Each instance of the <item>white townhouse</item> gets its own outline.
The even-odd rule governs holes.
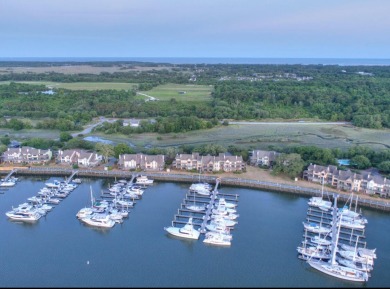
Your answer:
[[[80,149],[71,149],[69,150],[60,150],[58,151],[57,162],[61,163],[62,164],[69,164],[71,165],[76,164],[80,166],[87,167],[95,167],[101,164],[103,159],[103,156],[96,153]]]
[[[314,164],[310,164],[307,169],[303,173],[303,178],[309,181],[322,183],[330,185],[340,190],[360,192],[365,193],[370,195],[375,194],[385,197],[390,197],[390,180],[377,174],[374,175],[369,172],[355,173],[349,170],[338,170],[336,166],[330,165],[326,167],[324,166]]]
[[[15,164],[16,163],[20,164],[24,163],[33,164],[42,164],[46,163],[50,161],[52,157],[52,152],[50,149],[46,150],[42,149],[38,149],[27,146],[24,146],[19,148],[8,148],[2,155],[2,161],[6,163],[11,163]]]
[[[159,171],[164,170],[165,164],[165,155],[147,155],[140,153],[136,154],[125,154],[119,155],[118,166],[120,169],[127,170],[135,170],[140,169],[138,170],[153,171]]]
[[[265,166],[269,167],[272,166],[275,161],[277,157],[280,153],[273,151],[256,150],[252,150],[251,153],[250,158],[249,160],[251,165],[256,166]]]
[[[177,154],[175,159],[171,166],[176,169],[194,170],[208,172],[215,172],[222,171],[226,172],[237,171],[245,171],[246,166],[243,160],[242,156],[233,156],[221,153],[217,156],[205,155],[207,156],[200,156],[199,153],[195,153],[191,154]]]

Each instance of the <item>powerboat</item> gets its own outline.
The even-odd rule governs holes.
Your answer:
[[[195,229],[192,222],[192,217],[190,217],[187,223],[182,227],[181,228],[172,226],[168,227],[164,227],[164,230],[168,232],[170,234],[178,237],[190,239],[199,239],[200,233],[200,232]]]
[[[189,210],[196,212],[204,212],[206,209],[205,205],[188,204],[187,204],[186,207]]]
[[[232,209],[236,207],[237,205],[237,204],[229,202],[228,201],[227,203],[225,198],[220,198],[216,204],[217,206],[220,205],[221,205],[227,208]]]
[[[147,178],[149,177],[145,176],[139,176],[136,178],[136,182],[135,182],[136,184],[145,185],[151,185],[153,184],[153,180]]]
[[[230,246],[231,244],[231,239],[227,237],[226,237],[222,234],[208,234],[203,241],[204,243],[209,244],[223,246]]]
[[[42,215],[36,210],[34,209],[18,210],[17,208],[15,209],[14,209],[5,213],[8,218],[13,220],[24,221],[36,221],[40,219]]]
[[[89,225],[97,227],[111,228],[112,227],[115,225],[115,221],[111,219],[109,215],[107,214],[94,213],[90,215],[88,215],[86,216],[80,219],[80,220]]]
[[[15,185],[17,183],[13,181],[1,181],[0,183],[0,187],[11,187]]]

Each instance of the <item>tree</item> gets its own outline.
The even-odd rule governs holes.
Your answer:
[[[304,162],[299,154],[295,153],[290,154],[286,154],[282,153],[276,158],[275,163],[273,167],[273,174],[277,175],[278,174],[285,174],[291,177],[291,178],[295,177],[300,176],[303,170],[304,166]]]
[[[73,137],[70,133],[66,132],[61,132],[60,135],[60,140],[61,142],[65,142],[73,138]]]
[[[133,149],[126,144],[122,143],[118,144],[113,148],[114,152],[114,156],[117,158],[119,158],[119,155],[126,154],[133,154],[136,152]]]
[[[95,146],[96,151],[102,155],[103,157],[104,163],[107,163],[109,159],[110,156],[114,156],[114,148],[112,145],[101,143],[97,143]]]
[[[5,145],[6,146],[8,146],[9,145],[11,141],[9,136],[5,136],[0,138],[1,143]]]
[[[74,138],[73,138],[69,140],[64,147],[64,149],[77,149],[93,150],[95,146],[96,145],[92,142],[87,141],[82,139]]]
[[[382,172],[387,174],[390,173],[390,161],[384,161],[382,162],[378,165],[378,169]]]
[[[357,155],[351,159],[351,165],[354,167],[358,169],[365,169],[370,167],[371,166],[371,162],[370,161],[366,156],[362,155]]]
[[[25,126],[24,122],[17,119],[11,119],[8,123],[7,127],[8,127],[15,130],[22,130]]]
[[[3,152],[7,151],[7,146],[3,144],[1,144],[0,147],[0,154],[5,153]]]

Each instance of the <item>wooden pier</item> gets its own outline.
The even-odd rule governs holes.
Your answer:
[[[78,170],[74,170],[76,171],[72,171],[72,173],[70,177],[65,180],[65,183],[68,184],[70,183],[68,182],[71,182],[73,178],[78,172]]]
[[[8,181],[11,176],[19,170],[15,169],[12,169],[7,175],[4,179],[5,182]]]
[[[365,248],[367,244],[364,240],[365,236],[365,228],[361,229],[355,228],[349,228],[341,225],[339,235],[339,244],[346,244],[355,246],[357,241],[357,246]],[[309,206],[307,212],[306,221],[308,222],[317,224],[321,226],[331,227],[336,218],[332,215],[338,211],[333,206],[333,214],[329,211],[324,211],[320,209],[315,207]],[[317,233],[310,232],[304,229],[304,233],[303,237],[302,244],[310,245],[311,237],[320,235]],[[319,234],[324,238],[328,238],[331,239],[331,233],[326,234]]]
[[[200,228],[199,227],[199,232],[204,234],[205,233],[207,232],[206,227],[209,218],[211,218],[212,210],[214,204],[214,200],[215,200],[218,193],[218,187],[220,183],[220,179],[218,177],[216,180],[215,186],[211,194],[210,199],[210,205],[207,207],[203,221]]]
[[[188,191],[183,202],[178,210],[177,214],[174,215],[174,219],[172,222],[172,226],[175,226],[177,224],[181,224],[185,225],[188,221],[189,217],[194,220],[193,225],[199,227],[198,229],[200,233],[206,233],[206,226],[211,217],[215,202],[219,197],[225,198],[225,201],[235,203],[237,206],[238,198],[238,194],[224,194],[219,192],[218,189],[221,179],[217,178],[215,182],[215,185],[209,196],[198,194],[195,192]],[[185,206],[192,203],[196,203],[205,205],[205,211],[199,211],[199,212],[187,209]],[[233,229],[231,226],[229,229]]]

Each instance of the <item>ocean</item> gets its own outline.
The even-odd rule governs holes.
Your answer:
[[[98,62],[127,61],[162,63],[181,64],[281,64],[291,64],[312,65],[310,64],[349,66],[386,66],[390,65],[390,59],[366,58],[367,59],[349,58],[238,58],[234,57],[230,58],[204,57],[0,57],[0,61],[21,61],[44,62]]]

